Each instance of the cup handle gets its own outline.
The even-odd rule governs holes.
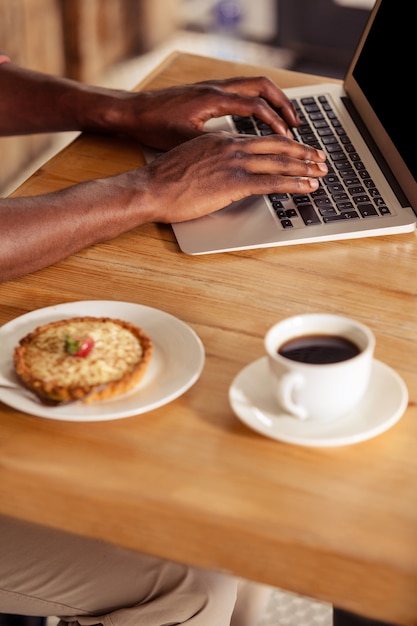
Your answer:
[[[292,415],[302,420],[308,419],[308,414],[306,409],[298,404],[294,400],[294,391],[302,386],[304,381],[303,377],[300,373],[294,372],[289,372],[282,376],[278,390],[280,404]]]

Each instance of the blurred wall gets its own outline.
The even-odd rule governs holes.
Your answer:
[[[103,71],[116,62],[149,51],[162,42],[178,28],[180,19],[180,8],[181,0],[55,0],[62,6],[63,37],[67,76],[86,82],[93,82]]]

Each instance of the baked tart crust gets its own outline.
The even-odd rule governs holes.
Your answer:
[[[53,404],[78,400],[88,403],[105,400],[128,392],[140,382],[145,373],[152,355],[152,341],[140,328],[126,321],[104,317],[90,317],[86,316],[56,321],[39,327],[21,339],[14,352],[14,362],[16,373],[25,386],[35,393],[44,402]],[[68,352],[67,338],[91,338],[93,345],[87,355],[79,356]]]

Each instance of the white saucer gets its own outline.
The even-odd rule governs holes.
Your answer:
[[[328,424],[319,424],[300,420],[281,413],[270,388],[270,374],[267,356],[247,365],[236,377],[229,390],[229,400],[234,411],[240,420],[254,430],[268,437],[285,442],[299,445],[329,447],[357,443],[375,437],[390,428],[401,418],[408,404],[408,390],[400,376],[392,369],[378,360],[374,360],[369,390],[358,408],[336,422]]]
[[[36,310],[16,318],[0,328],[0,374],[7,380],[15,382],[13,362],[13,350],[21,338],[38,326],[52,321],[71,317],[86,316],[106,316],[130,321],[140,327],[151,337],[153,344],[153,354],[148,368],[142,381],[130,392],[105,401],[85,405],[81,401],[55,406],[47,406],[38,401],[36,397],[19,386],[15,388],[0,388],[0,401],[16,409],[39,417],[69,421],[101,421],[127,417],[144,413],[167,404],[187,391],[198,379],[204,366],[205,354],[202,342],[193,329],[177,318],[161,310],[133,303],[113,301],[81,301],[56,305]]]

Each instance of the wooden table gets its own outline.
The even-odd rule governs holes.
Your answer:
[[[0,404],[0,512],[173,559],[269,583],[373,618],[405,624],[417,624],[417,239],[415,234],[194,257],[180,253],[169,226],[148,225],[103,244],[94,246],[54,266],[0,286],[0,324],[26,312],[58,303],[87,299],[128,301],[158,308],[182,319],[198,333],[206,348],[206,363],[200,379],[187,393],[164,408],[125,419],[93,424],[51,421],[27,415]],[[236,418],[228,403],[228,389],[235,375],[246,365],[263,355],[263,336],[270,325],[287,316],[311,310],[346,314],[371,326],[377,337],[376,357],[398,371],[408,386],[411,401],[403,418],[389,431],[369,441],[343,447],[313,448],[284,444],[254,433]],[[34,174],[14,195],[42,193],[88,178],[110,174],[144,163],[138,146],[126,140],[83,135]],[[320,79],[286,71],[254,67],[179,53],[171,56],[141,85],[149,89],[186,82],[245,74],[267,74],[285,87]]]

